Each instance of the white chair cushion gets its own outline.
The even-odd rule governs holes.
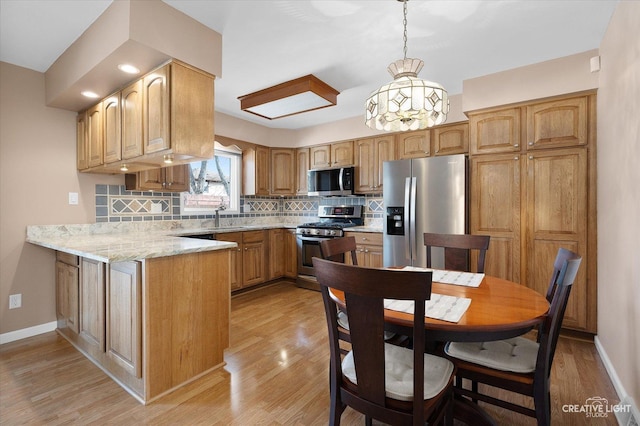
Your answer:
[[[385,374],[386,396],[393,399],[408,401],[413,401],[413,350],[385,343],[385,362],[386,370]],[[433,398],[445,388],[452,374],[454,367],[450,361],[444,358],[428,354],[424,354],[425,369],[424,374],[424,400]],[[349,352],[342,361],[342,372],[352,383],[357,384],[353,353]]]
[[[337,322],[339,326],[346,330],[349,330],[349,323],[347,314],[343,311],[338,311],[337,316]],[[395,337],[396,334],[392,332],[385,331],[384,334],[384,339],[387,340],[391,339],[391,338]]]
[[[445,351],[449,356],[484,366],[499,370],[520,373],[532,373],[535,369],[539,344],[526,338],[520,337],[510,339],[484,342],[450,342],[445,346]]]

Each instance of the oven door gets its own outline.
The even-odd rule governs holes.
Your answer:
[[[332,238],[333,237],[322,237],[297,235],[298,255],[298,275],[316,276],[313,267],[312,258],[315,257],[322,258],[320,248],[320,242],[324,240]]]

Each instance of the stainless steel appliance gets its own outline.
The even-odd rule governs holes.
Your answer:
[[[343,196],[352,195],[354,191],[354,167],[343,167],[345,168],[317,169],[308,171],[308,196]]]
[[[298,270],[297,285],[301,287],[319,290],[319,286],[315,278],[315,274],[312,262],[312,257],[321,257],[320,248],[320,242],[325,239],[336,238],[344,236],[344,229],[355,226],[360,226],[364,223],[362,205],[338,206],[332,206],[320,205],[318,211],[319,222],[301,224],[296,228],[298,256]]]
[[[383,199],[386,215],[384,222],[383,259],[384,266],[426,266],[426,253],[422,235],[425,232],[462,234],[467,232],[467,181],[468,160],[464,154],[456,155],[383,162]],[[433,251],[432,268],[444,268],[444,249]]]

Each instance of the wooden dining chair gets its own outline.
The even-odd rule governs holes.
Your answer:
[[[427,420],[430,425],[443,422],[452,423],[454,365],[445,358],[424,353],[425,335],[425,303],[431,296],[431,272],[396,271],[347,265],[313,257],[316,277],[321,287],[329,335],[330,357],[330,425],[339,425],[343,411],[349,406],[365,415],[366,424],[370,425],[373,419],[396,425],[424,425]],[[415,305],[412,336],[417,349],[410,349],[389,344],[384,342],[384,299],[412,300]],[[342,290],[351,328],[351,350],[342,358],[340,350],[340,337],[337,320],[337,302],[330,293],[330,289]]]
[[[349,254],[351,258],[351,264],[358,265],[356,253],[357,247],[355,236],[348,236],[350,237],[333,238],[322,240],[320,243],[320,251],[323,258],[329,260],[342,263],[345,263],[346,255]]]
[[[426,248],[426,267],[431,268],[432,250],[433,247],[440,247],[444,248],[444,259],[445,263],[444,268],[448,270],[465,271],[470,273],[470,254],[471,250],[478,250],[478,259],[475,272],[484,273],[485,259],[490,240],[490,236],[481,235],[424,233],[423,237]]]
[[[554,292],[549,310],[542,323],[539,331],[540,335],[538,342],[522,337],[490,342],[449,342],[445,347],[445,352],[457,367],[455,394],[482,401],[536,418],[539,425],[549,425],[551,420],[550,401],[550,373],[559,334],[568,299],[582,259],[576,254],[561,248],[559,254],[564,259],[557,273],[554,266],[553,280]],[[462,379],[468,379],[475,383],[479,383],[521,394],[533,398],[535,408],[532,409],[490,396],[477,390],[475,385],[472,390],[463,388]]]

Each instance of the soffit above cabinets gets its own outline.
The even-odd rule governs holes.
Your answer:
[[[171,58],[175,58],[221,78],[222,62],[222,35],[161,1],[131,0],[120,0],[112,3],[98,19],[61,55],[45,73],[46,105],[74,111],[80,111],[94,104],[97,100],[83,97],[80,92],[87,90],[95,92],[100,100]],[[138,76],[123,73],[116,67],[122,63],[129,63],[141,70]]]

